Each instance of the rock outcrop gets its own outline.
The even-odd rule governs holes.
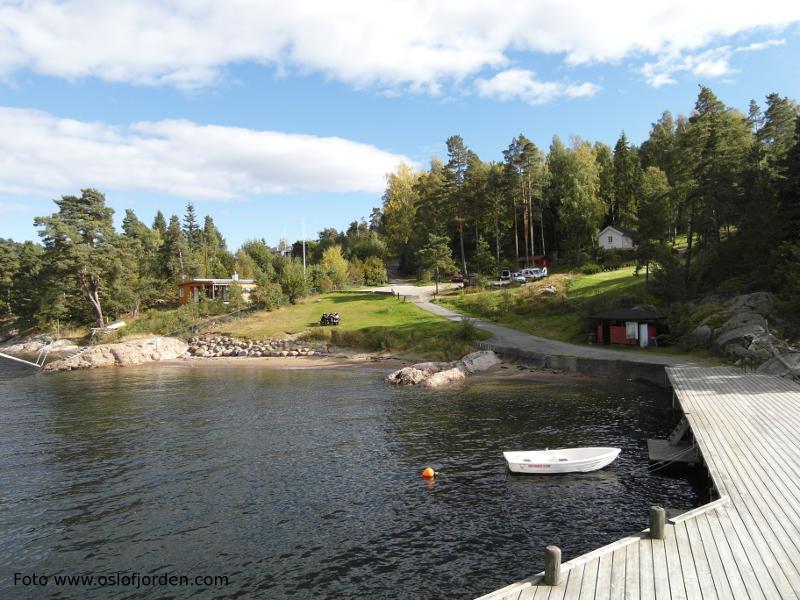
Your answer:
[[[189,346],[183,341],[175,338],[161,337],[111,344],[104,344],[87,347],[70,357],[51,362],[44,367],[44,371],[62,371],[113,366],[128,366],[163,360],[174,359],[184,354]]]
[[[758,367],[757,372],[759,373],[794,379],[800,381],[800,352],[791,352],[784,354],[780,354],[770,359]]]
[[[35,355],[46,347],[51,355],[58,356],[79,350],[79,347],[69,340],[61,339],[55,341],[46,336],[38,336],[14,343],[5,343],[0,347],[0,351],[12,355]]]
[[[501,361],[493,351],[479,351],[467,355],[458,361],[448,362],[430,362],[418,363],[410,367],[406,367],[393,372],[384,379],[388,383],[399,385],[417,385],[430,388],[438,388],[461,383],[470,375],[490,368]]]
[[[778,323],[775,296],[766,292],[757,292],[738,296],[725,300],[717,296],[706,299],[698,305],[698,309],[713,305],[719,305],[719,310],[707,316],[687,335],[686,339],[691,345],[710,348],[717,354],[737,364],[750,365],[764,365],[765,372],[786,372],[787,368],[781,357],[791,351],[786,343],[778,337],[772,326]]]

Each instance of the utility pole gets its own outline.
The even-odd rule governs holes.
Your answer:
[[[306,277],[306,247],[305,222],[303,217],[302,219],[302,256],[303,262],[304,280]]]

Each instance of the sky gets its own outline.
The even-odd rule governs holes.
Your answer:
[[[723,102],[746,113],[751,98],[762,104],[771,91],[800,100],[800,2],[764,0],[756,5],[737,0],[659,2],[555,0],[507,0],[494,6],[484,1],[319,1],[89,0],[0,0],[0,237],[36,240],[33,218],[56,211],[52,200],[91,187],[103,191],[119,225],[127,207],[150,225],[157,210],[182,216],[189,201],[200,215],[211,215],[233,251],[246,239],[265,238],[272,246],[282,239],[314,238],[325,227],[343,228],[381,204],[386,175],[402,162],[423,170],[434,156],[446,157],[445,140],[456,133],[484,160],[502,161],[502,152],[520,132],[546,151],[554,134],[566,140],[572,135],[613,145],[623,130],[632,143],[640,144],[663,111],[690,114],[700,85],[709,85]]]

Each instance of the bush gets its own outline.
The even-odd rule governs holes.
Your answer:
[[[252,294],[254,303],[259,306],[267,310],[273,310],[285,304],[287,300],[279,284],[272,282],[263,282]]]
[[[581,267],[581,272],[586,275],[590,275],[599,273],[603,270],[598,264],[594,263],[587,263]]]
[[[383,260],[376,256],[370,256],[363,262],[363,280],[365,285],[372,286],[382,285],[388,282],[387,272]]]

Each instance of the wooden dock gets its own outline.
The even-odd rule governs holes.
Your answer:
[[[648,529],[562,564],[559,585],[544,585],[544,572],[484,596],[479,600],[646,599],[800,599],[800,386],[788,380],[726,368],[694,368],[674,367],[666,370],[720,498],[711,503],[667,521],[664,539],[652,539]]]

